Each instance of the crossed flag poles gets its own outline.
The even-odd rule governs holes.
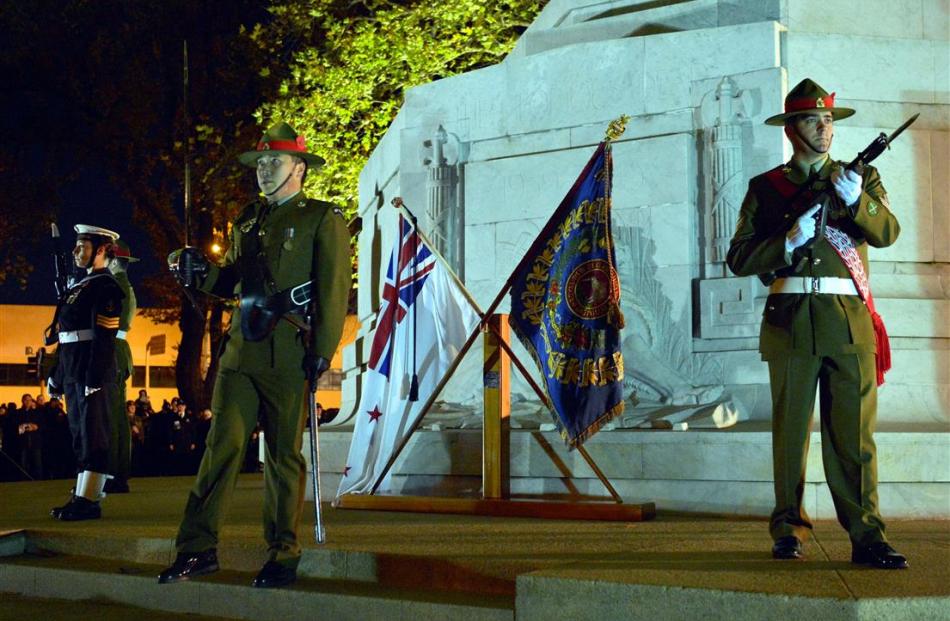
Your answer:
[[[482,310],[464,285],[418,227],[417,220],[399,196],[392,200],[392,205],[403,214],[413,228],[413,232],[432,253],[432,257],[448,275],[461,294],[478,316],[478,322],[437,384],[428,396],[425,403],[398,442],[382,469],[378,473],[369,489],[369,494],[375,494],[380,487],[414,432],[418,427],[480,334],[493,333],[499,346],[511,360],[545,407],[552,409],[551,401],[512,349],[497,324],[490,319],[510,289],[514,273],[486,311]],[[605,487],[615,502],[622,503],[622,499],[583,446],[576,446],[577,450]],[[379,410],[367,410],[372,421],[379,421]],[[370,365],[373,366],[378,343],[374,342]],[[349,474],[350,464],[345,469],[345,477]],[[385,312],[393,312],[391,303]],[[341,483],[341,493],[347,488]],[[390,348],[386,355],[393,354]],[[388,369],[389,361],[384,362]]]

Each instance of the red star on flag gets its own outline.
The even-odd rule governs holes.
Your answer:
[[[379,410],[378,406],[374,406],[374,408],[372,411],[368,411],[370,418],[370,422],[375,422],[381,417],[383,413]]]

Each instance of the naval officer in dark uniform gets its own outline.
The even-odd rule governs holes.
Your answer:
[[[109,476],[110,417],[111,399],[116,378],[115,345],[124,295],[107,267],[114,255],[113,245],[119,236],[115,232],[95,226],[80,224],[75,226],[77,237],[73,253],[74,262],[83,277],[70,287],[57,307],[55,324],[58,340],[57,363],[48,380],[49,393],[53,396],[65,395],[73,448],[78,464],[78,475],[72,497],[67,504],[53,509],[50,514],[60,520],[73,521],[101,518],[100,501]]]

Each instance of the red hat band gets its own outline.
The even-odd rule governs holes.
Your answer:
[[[276,150],[302,152],[306,152],[306,141],[304,135],[298,135],[295,141],[285,140],[274,140],[268,141],[262,140],[257,145],[257,151]]]
[[[810,98],[800,98],[792,100],[786,102],[785,107],[785,112],[788,113],[804,110],[810,110],[826,108],[830,109],[834,107],[835,92],[825,97]]]

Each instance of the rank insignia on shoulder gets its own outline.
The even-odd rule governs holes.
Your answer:
[[[239,225],[239,229],[245,234],[249,232],[256,222],[258,218],[254,217],[244,222]]]
[[[869,201],[867,208],[868,214],[871,216],[876,216],[879,210],[878,204],[873,201]]]

